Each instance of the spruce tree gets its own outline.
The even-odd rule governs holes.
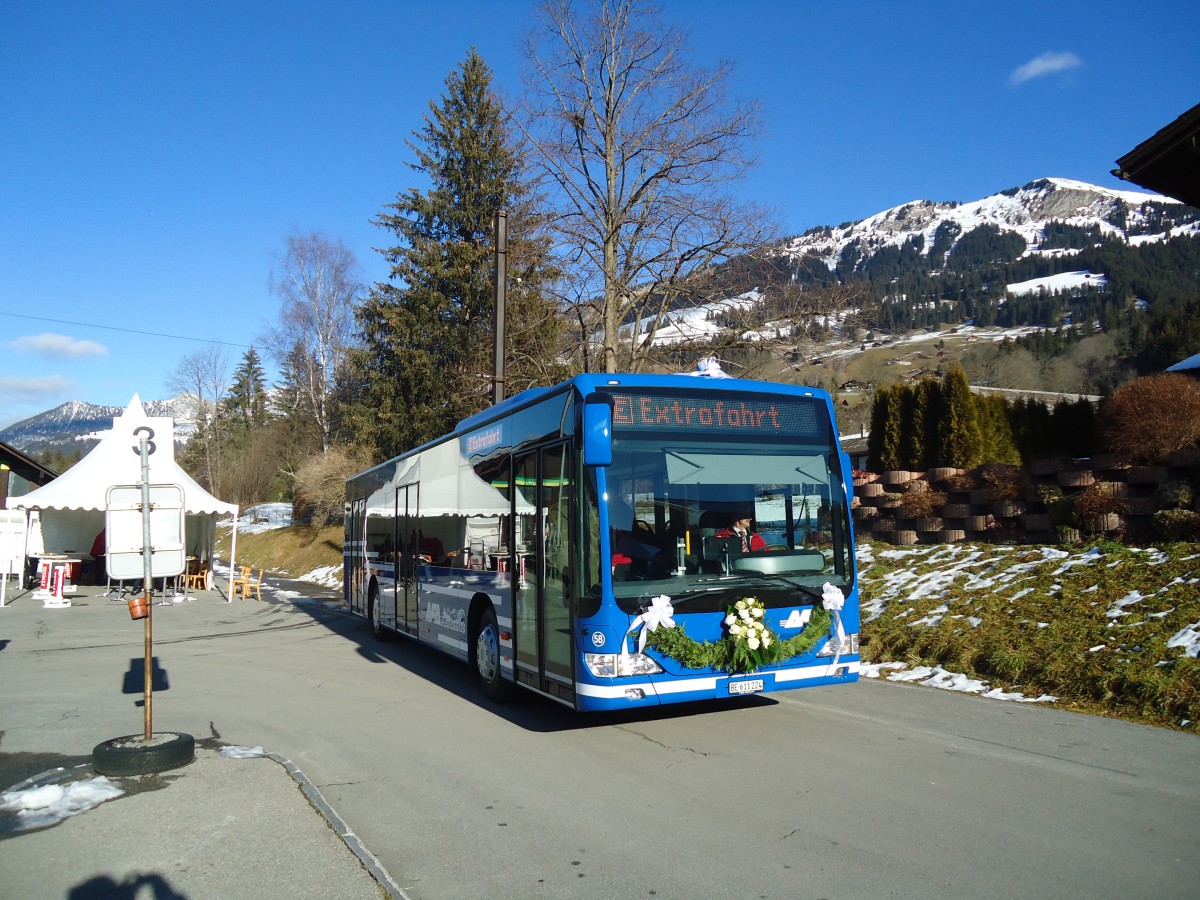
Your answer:
[[[236,425],[247,429],[261,427],[267,421],[267,403],[265,375],[261,362],[261,358],[254,348],[250,347],[243,356],[242,362],[234,373],[233,381],[228,394],[223,402],[223,412],[231,419],[230,426]]]
[[[507,347],[519,346],[524,352],[508,374],[511,384],[555,380],[559,319],[543,288],[552,274],[543,262],[548,246],[533,233],[539,224],[529,212],[529,193],[501,104],[492,87],[492,71],[472,48],[461,65],[446,78],[446,90],[439,102],[431,100],[424,125],[407,144],[417,159],[408,166],[428,179],[429,189],[404,191],[374,220],[399,242],[380,251],[391,266],[389,282],[377,283],[357,313],[360,347],[351,353],[344,379],[354,390],[347,420],[356,437],[384,457],[410,449],[452,428],[456,421],[485,407],[491,400],[494,291],[493,222],[498,209],[509,210],[509,280],[520,287],[511,296]]]

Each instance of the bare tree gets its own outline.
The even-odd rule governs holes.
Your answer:
[[[775,236],[773,217],[759,207],[733,199],[725,190],[755,162],[750,148],[761,127],[758,103],[727,100],[730,63],[721,62],[711,69],[692,67],[686,59],[685,34],[659,22],[656,12],[637,0],[547,0],[540,12],[540,27],[529,35],[522,126],[557,207],[559,253],[574,282],[580,327],[602,332],[602,370],[639,370],[648,363],[655,338],[669,310],[697,302],[695,278],[722,260],[761,246]]]
[[[331,419],[330,401],[337,373],[353,333],[355,305],[363,289],[357,258],[347,246],[315,231],[306,234],[293,234],[286,239],[287,250],[272,273],[271,290],[281,301],[279,324],[266,335],[266,346],[274,358],[287,371],[292,382],[288,386],[304,414],[311,418],[321,436],[322,450],[327,452],[330,445]]]
[[[370,457],[364,449],[338,446],[322,454],[316,454],[305,459],[298,468],[295,479],[296,485],[295,495],[296,505],[305,509],[306,513],[311,513],[312,525],[319,526],[341,520],[345,501],[345,482],[350,476],[367,468],[371,463]]]
[[[216,496],[220,490],[220,444],[217,423],[217,412],[229,389],[230,383],[230,361],[228,353],[217,344],[211,342],[195,352],[182,357],[167,379],[168,388],[185,396],[189,407],[188,414],[195,424],[196,431],[190,442],[189,460],[201,483]]]

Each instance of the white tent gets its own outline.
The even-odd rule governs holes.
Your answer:
[[[114,485],[138,485],[142,479],[140,441],[143,436],[148,440],[149,483],[179,485],[184,491],[186,554],[211,561],[217,515],[233,515],[235,543],[239,506],[218,500],[197,483],[177,464],[174,455],[174,422],[170,417],[148,417],[135,394],[126,410],[113,420],[113,428],[90,453],[60,477],[26,495],[8,498],[9,508],[26,510],[29,517],[28,553],[50,552],[86,555],[104,526],[108,489]],[[231,574],[235,563],[230,560]]]

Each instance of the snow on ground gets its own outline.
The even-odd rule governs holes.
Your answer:
[[[721,318],[733,312],[745,310],[761,302],[764,296],[756,288],[736,297],[671,311],[664,314],[662,323],[656,332],[654,341],[657,346],[713,338],[724,329],[713,318]],[[637,322],[638,334],[645,334],[653,324],[653,319],[645,318]],[[634,325],[624,325],[620,330],[623,335],[630,335]],[[593,339],[600,339],[598,334]]]
[[[290,526],[292,521],[292,507],[290,503],[281,503],[263,503],[252,505],[240,511],[238,525],[239,534],[255,533],[276,528]],[[223,524],[229,525],[232,520],[226,520]]]
[[[261,503],[246,508],[239,513],[238,534],[252,534],[292,525],[292,508],[290,503]],[[342,585],[342,565],[321,567],[297,576],[288,576],[290,580],[312,583],[324,587],[340,589]],[[277,599],[304,600],[303,596],[296,592],[270,586],[264,579],[263,589],[271,591]],[[221,578],[229,578],[228,566],[219,564],[213,570]],[[233,520],[225,520],[220,524],[229,528]]]
[[[1067,272],[1008,285],[1006,289],[1008,295],[1022,295],[1043,293],[1050,294],[1085,287],[1094,287],[1103,291],[1107,285],[1107,275],[1095,274],[1087,270],[1080,271]]]
[[[83,764],[68,770],[62,767],[41,773],[23,781],[0,793],[0,813],[11,815],[11,824],[6,824],[6,828],[18,832],[55,825],[66,818],[85,812],[126,793],[121,784],[104,776],[95,776],[89,765]],[[221,748],[219,755],[224,758],[235,759],[261,758],[266,755],[261,746],[247,747],[229,745]]]
[[[1170,648],[1179,647],[1184,648],[1184,656],[1192,658],[1200,657],[1200,621],[1179,631],[1167,641],[1166,646]]]
[[[89,766],[80,766],[70,770],[59,768],[30,778],[0,793],[0,811],[13,816],[13,830],[20,831],[51,826],[70,816],[84,812],[125,793],[120,785],[104,776],[86,777],[91,774]],[[69,780],[72,776],[83,777],[75,782]]]
[[[977,591],[1005,594],[1012,605],[1034,590],[1020,585],[1030,571],[1050,561],[1059,563],[1050,575],[1055,578],[1078,566],[1112,565],[1099,548],[1070,552],[1052,547],[1020,548],[1041,557],[1013,562],[1011,546],[980,546],[949,544],[877,551],[869,545],[860,546],[858,556],[860,568],[865,569],[879,557],[899,560],[912,559],[915,566],[899,568],[882,576],[861,608],[864,625],[879,617],[891,603],[899,606],[920,600],[948,598],[961,595]],[[1033,698],[989,688],[986,683],[936,667],[918,667],[911,670],[901,661],[862,665],[864,677],[883,677],[898,681],[915,681],[926,686],[976,693],[988,698],[1046,703],[1057,698],[1044,695]],[[1111,628],[1127,627],[1149,619],[1165,617],[1171,608],[1169,594],[1173,588],[1200,584],[1200,577],[1174,579],[1148,596],[1135,590],[1112,602],[1105,613]],[[1168,648],[1181,647],[1185,657],[1200,658],[1200,621],[1180,630],[1167,641]],[[950,606],[946,603],[908,624],[913,628],[934,626],[950,613]],[[1163,552],[1154,548],[1141,549],[1150,565],[1164,560]],[[977,628],[983,620],[965,613],[971,608],[969,599],[963,603],[964,614],[957,616]],[[1114,652],[1107,643],[1088,648],[1088,653]],[[893,617],[904,618],[913,610],[901,608]],[[1136,615],[1141,618],[1135,622],[1122,621],[1127,617]],[[917,561],[929,571],[916,573]]]
[[[1028,697],[1018,692],[1008,692],[988,687],[988,682],[972,679],[960,673],[952,673],[939,666],[932,667],[924,666],[908,669],[907,664],[898,662],[885,662],[877,664],[863,664],[861,672],[864,677],[875,678],[883,676],[892,681],[918,683],[922,685],[952,691],[977,694],[985,698],[1022,702],[1055,702],[1057,697],[1044,694],[1038,697]],[[888,670],[895,670],[891,675],[883,675]]]

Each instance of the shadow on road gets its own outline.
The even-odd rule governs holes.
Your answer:
[[[778,705],[778,700],[761,695],[727,700],[717,700],[608,712],[579,713],[528,690],[515,689],[506,703],[498,704],[488,700],[470,668],[459,660],[403,635],[384,641],[375,638],[366,619],[352,613],[331,596],[319,601],[310,597],[295,603],[295,608],[311,616],[315,622],[356,645],[357,652],[367,661],[394,665],[523,729],[534,732],[555,732],[591,728],[604,728],[632,723],[711,715],[733,709],[769,708]]]

